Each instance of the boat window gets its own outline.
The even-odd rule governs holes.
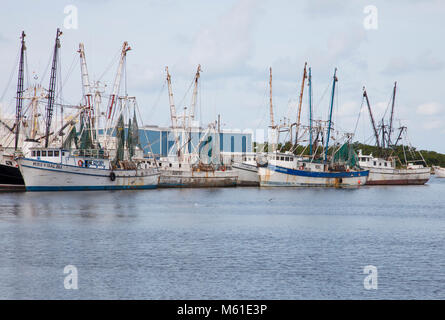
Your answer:
[[[374,161],[374,166],[378,165],[377,164],[377,163],[378,162]]]
[[[36,155],[36,151],[32,151],[31,155],[33,156],[31,157],[35,157]]]
[[[169,167],[172,167],[172,164],[170,162]]]
[[[286,156],[285,161],[289,161],[289,157],[287,157]]]
[[[281,157],[281,161],[284,161],[284,157]]]
[[[159,163],[159,166],[162,166],[162,163]]]
[[[53,157],[53,151],[48,151],[48,157]]]
[[[54,156],[57,157],[59,156],[59,151],[54,151]]]
[[[65,156],[65,152],[62,151],[62,156]]]
[[[181,168],[181,162],[179,165],[179,168]]]
[[[385,164],[385,167],[387,167],[387,163],[385,162],[384,166]]]
[[[43,151],[42,152],[42,157],[46,157],[47,155],[47,151],[45,150]]]
[[[39,157],[40,157],[40,151],[36,151],[36,156]]]

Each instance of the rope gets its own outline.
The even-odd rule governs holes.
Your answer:
[[[12,80],[13,76],[16,71],[18,64],[18,62],[20,54],[20,49],[17,54],[15,64],[14,62],[13,68],[11,71],[7,84],[6,88],[4,90],[0,99],[0,101],[4,101],[3,100],[12,82]]]

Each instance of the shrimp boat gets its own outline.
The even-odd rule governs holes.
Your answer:
[[[359,163],[361,167],[369,170],[370,172],[367,184],[370,185],[424,185],[430,178],[430,168],[418,163],[408,162],[406,166],[399,168],[396,165],[396,158],[389,157],[387,158],[377,158],[370,155],[363,155],[361,150],[358,151]]]
[[[445,168],[439,167],[440,166],[435,166],[433,167],[435,176],[439,178],[445,178]]]
[[[394,143],[392,140],[394,113],[395,100],[397,85],[396,81],[393,88],[390,119],[387,125],[383,118],[378,128],[376,125],[366,89],[363,87],[363,99],[365,99],[368,109],[376,143],[379,153],[384,156],[375,157],[371,154],[365,155],[359,150],[359,166],[370,171],[367,185],[423,185],[429,181],[431,174],[430,168],[426,166],[426,163],[421,153],[418,152],[422,160],[415,159],[408,161],[406,154],[405,145],[400,146],[403,150],[404,162],[402,163],[398,157],[394,155],[397,145],[404,135],[406,140],[406,132],[407,128],[402,125],[399,129],[399,133],[397,138]],[[416,152],[409,146],[411,156]]]
[[[85,104],[79,107],[80,137],[79,144],[77,137],[76,121],[69,121],[59,130],[58,134],[51,134],[52,115],[55,103],[55,88],[57,73],[58,51],[60,44],[59,38],[61,34],[58,28],[56,35],[46,113],[46,131],[44,147],[40,146],[31,146],[29,155],[18,154],[18,164],[28,191],[54,191],[99,190],[146,189],[157,188],[159,181],[159,173],[156,168],[142,168],[132,161],[138,138],[135,97],[119,97],[118,93],[122,68],[125,64],[126,52],[130,49],[125,41],[122,50],[118,70],[108,108],[107,125],[101,137],[106,147],[102,147],[94,127],[93,106],[90,99],[91,95],[83,46],[80,47],[81,66]],[[54,147],[55,143],[49,138],[60,136],[63,129],[67,129],[68,135],[60,147]],[[130,113],[131,105],[133,105],[133,123],[129,118],[127,127],[123,117]],[[117,121],[116,127],[112,128],[112,124],[116,114]],[[115,142],[115,149],[108,146]]]
[[[326,131],[326,143],[323,158],[317,158],[316,153],[312,153],[312,102],[311,104],[312,90],[311,69],[310,67],[308,76],[309,88],[310,133],[309,144],[310,153],[308,157],[304,155],[297,156],[292,153],[284,153],[276,152],[269,156],[267,166],[259,168],[260,186],[267,186],[296,187],[357,187],[365,184],[370,171],[361,169],[358,165],[357,160],[357,156],[351,147],[349,141],[335,150],[333,156],[328,157],[330,134],[332,127],[332,115],[337,78],[335,69],[333,80],[328,127]],[[301,125],[298,121],[297,128]]]
[[[195,118],[195,109],[199,79],[201,70],[199,65],[194,80],[194,87],[191,106],[189,114],[182,117],[182,125],[178,124],[175,105],[172,91],[171,78],[167,66],[166,68],[168,89],[169,93],[170,112],[174,139],[174,143],[169,151],[169,156],[160,158],[157,164],[160,172],[160,187],[179,187],[183,188],[204,187],[232,187],[236,186],[238,178],[237,173],[229,166],[223,164],[220,153],[219,133],[215,123],[210,123],[195,147],[192,144],[192,124]]]

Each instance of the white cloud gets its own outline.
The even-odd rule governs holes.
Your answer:
[[[440,104],[435,102],[431,102],[429,103],[425,103],[421,105],[418,106],[416,110],[416,113],[422,115],[427,115],[431,116],[432,115],[436,115],[442,113],[444,110],[443,106]]]
[[[426,122],[423,123],[423,127],[428,130],[433,130],[445,127],[445,125],[444,121],[435,119],[437,120],[430,120]]]
[[[245,67],[245,61],[250,57],[253,44],[251,33],[257,8],[259,4],[256,0],[240,0],[229,12],[224,15],[213,25],[205,28],[200,31],[195,39],[194,45],[191,50],[189,58],[191,64],[202,64],[207,72],[224,72],[224,73],[236,71],[237,69]]]

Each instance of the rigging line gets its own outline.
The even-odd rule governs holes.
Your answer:
[[[72,73],[74,69],[78,62],[77,55],[76,53],[74,56],[73,54],[73,59],[69,68],[67,74],[63,80],[62,85],[60,89],[60,92],[63,89]]]
[[[387,106],[383,115],[382,118],[383,119],[385,118],[391,104],[393,95],[393,92],[391,92],[390,98],[389,98]]]
[[[154,110],[158,105],[160,101],[162,95],[165,89],[166,85],[166,79],[163,83],[163,85],[158,93],[158,95],[154,103],[149,111],[148,115],[151,116],[151,115],[154,111]]]
[[[19,48],[18,54],[17,52],[16,60],[11,71],[7,84],[6,88],[4,90],[0,99],[0,101],[4,101],[3,100],[12,82],[12,79],[16,71],[18,66],[18,62],[21,50]]]
[[[359,122],[362,111],[362,110],[364,103],[364,97],[362,97],[362,100],[359,112],[356,123],[353,134],[354,134],[355,137],[356,133]]]
[[[51,63],[52,59],[52,51],[51,49],[49,56],[48,62],[45,69],[44,68],[44,72],[41,78],[41,80],[39,84],[42,86],[44,80],[48,71],[50,63]]]
[[[147,135],[147,133],[145,129],[143,129],[145,138],[146,138],[148,149],[149,147],[149,150],[153,156],[153,157],[156,167],[158,167],[157,161],[155,157],[154,156],[153,149],[152,151],[151,143]],[[136,109],[140,119],[142,128],[146,127],[145,126],[142,117],[137,101],[135,99],[134,104],[134,105]]]
[[[117,59],[121,52],[121,48],[119,48],[110,62],[104,71],[100,76],[97,81],[100,81],[109,71]]]
[[[315,107],[318,108],[323,100],[325,96],[328,91],[328,90],[331,86],[331,85],[329,82],[328,84],[319,100],[317,104],[315,104]],[[315,108],[312,109],[315,110]]]

